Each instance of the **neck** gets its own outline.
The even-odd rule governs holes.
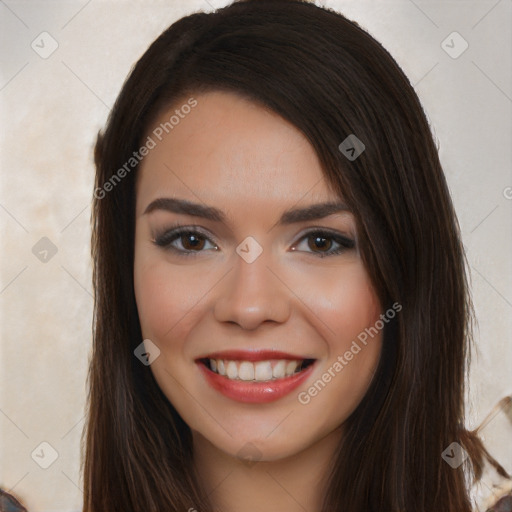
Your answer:
[[[216,512],[266,512],[270,510],[278,510],[282,512],[319,512],[321,507],[332,462],[332,458],[340,441],[341,429],[337,429],[304,450],[291,456],[273,461],[257,460],[250,461],[240,459],[220,450],[199,433],[193,430],[194,463],[200,482],[207,493]]]

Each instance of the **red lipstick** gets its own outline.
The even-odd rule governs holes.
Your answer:
[[[315,361],[306,357],[270,350],[253,351],[243,350],[228,350],[209,354],[196,360],[200,370],[206,381],[211,387],[230,399],[240,402],[249,403],[268,403],[279,399],[287,395],[306,381],[312,372]],[[268,361],[307,361],[307,366],[294,374],[268,380],[245,380],[229,378],[214,371],[210,368],[209,359],[220,360],[225,362],[234,361],[245,361],[249,362]]]
[[[247,361],[278,360],[303,360],[308,358],[301,355],[296,355],[279,351],[269,350],[227,350],[207,354],[197,359],[220,359],[224,360]]]

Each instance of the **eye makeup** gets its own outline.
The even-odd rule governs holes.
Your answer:
[[[195,256],[207,250],[220,250],[219,246],[214,237],[201,227],[197,225],[187,225],[175,224],[171,229],[167,229],[159,234],[155,235],[152,241],[155,245],[165,250],[169,250],[180,256]],[[321,258],[338,255],[355,248],[355,240],[335,230],[323,227],[312,227],[302,234],[296,243],[291,247],[291,251],[306,252]],[[303,249],[297,248],[306,245]]]

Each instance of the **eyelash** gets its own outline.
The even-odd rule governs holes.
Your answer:
[[[212,238],[202,231],[200,227],[195,225],[187,226],[176,225],[174,229],[167,230],[162,234],[155,237],[152,241],[155,245],[174,252],[181,256],[187,257],[196,255],[204,251],[185,250],[174,247],[171,243],[179,239],[183,234],[195,235],[205,239],[217,248],[219,247]],[[314,235],[320,238],[329,239],[340,245],[337,249],[326,252],[311,252],[309,253],[321,258],[329,256],[337,255],[355,247],[355,241],[336,232],[325,228],[312,228],[301,237],[296,245],[305,239]],[[298,251],[302,253],[308,251]]]

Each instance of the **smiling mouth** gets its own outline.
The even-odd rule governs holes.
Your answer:
[[[304,371],[315,362],[315,359],[289,360],[291,359],[275,359],[256,361],[233,360],[223,359],[203,358],[198,361],[206,367],[210,371],[227,379],[235,381],[252,382],[264,382],[280,380],[300,373]]]

